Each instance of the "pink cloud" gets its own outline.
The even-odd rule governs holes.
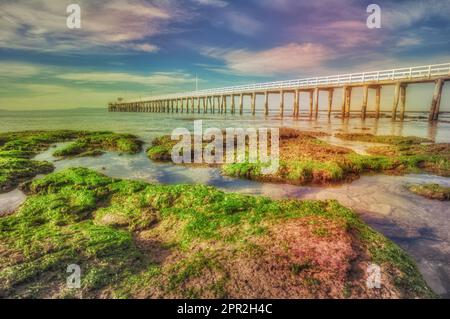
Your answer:
[[[302,44],[293,43],[278,47],[262,51],[236,50],[224,50],[212,48],[204,50],[203,54],[207,56],[219,59],[224,61],[228,69],[236,73],[242,73],[248,75],[263,75],[286,74],[299,74],[310,69],[319,67],[327,60],[331,57],[331,53],[329,49],[319,44],[307,43]]]
[[[366,20],[363,19],[359,20],[341,20],[308,27],[308,36],[315,38],[327,43],[328,45],[336,48],[345,49],[357,47],[367,47],[380,44],[384,39],[383,34],[367,27]],[[305,27],[301,25],[302,26],[297,26],[292,29],[293,33],[297,33]]]

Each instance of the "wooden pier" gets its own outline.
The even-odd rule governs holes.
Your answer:
[[[327,113],[329,118],[333,111],[333,98],[335,90],[339,89],[343,91],[340,112],[343,118],[349,117],[352,109],[352,90],[359,87],[363,88],[363,102],[358,107],[362,120],[367,117],[367,112],[369,90],[375,90],[375,117],[380,118],[381,88],[385,86],[394,86],[394,98],[391,116],[392,120],[401,120],[405,119],[406,103],[406,90],[409,84],[426,83],[435,83],[435,89],[429,112],[429,121],[437,121],[439,117],[441,99],[444,83],[450,79],[450,63],[379,71],[301,79],[212,89],[156,96],[126,101],[119,99],[115,102],[109,103],[108,108],[109,112],[136,112],[225,114],[229,112],[233,114],[244,114],[244,98],[250,98],[251,114],[256,115],[256,99],[258,95],[264,96],[264,114],[269,116],[269,95],[274,94],[280,95],[279,116],[285,117],[285,94],[294,94],[293,113],[288,115],[296,118],[300,117],[301,111],[300,98],[301,94],[306,94],[309,98],[309,104],[303,106],[311,118],[319,117],[319,104],[320,92],[328,92]],[[240,98],[238,108],[236,106],[236,97]],[[228,99],[231,103],[228,111]]]

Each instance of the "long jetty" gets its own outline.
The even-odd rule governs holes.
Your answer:
[[[230,98],[230,114],[244,114],[244,97],[249,96],[251,101],[251,114],[256,115],[256,97],[260,95],[264,96],[264,114],[269,116],[269,95],[276,94],[280,95],[279,116],[285,116],[285,94],[294,94],[293,112],[290,116],[296,118],[300,116],[300,94],[307,94],[310,103],[304,107],[311,117],[319,117],[319,93],[323,91],[328,93],[328,114],[329,118],[332,112],[333,96],[336,89],[342,89],[343,91],[340,111],[343,118],[350,117],[352,94],[353,89],[359,87],[363,88],[363,104],[358,106],[362,119],[366,119],[368,102],[369,90],[375,90],[375,117],[380,118],[381,88],[385,86],[394,86],[394,98],[391,118],[403,120],[405,116],[406,106],[406,92],[408,84],[425,83],[434,83],[435,87],[432,101],[429,110],[428,121],[437,121],[439,117],[442,92],[445,81],[450,80],[450,63],[377,71],[301,79],[271,82],[237,86],[202,90],[148,97],[130,100],[119,99],[109,104],[107,109],[111,112],[122,112],[195,113],[215,113],[224,114],[228,113],[227,98]],[[239,97],[238,109],[235,101],[235,97]]]

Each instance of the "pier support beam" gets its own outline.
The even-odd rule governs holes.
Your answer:
[[[264,96],[264,112],[265,116],[268,116],[269,114],[269,92],[267,91],[265,91]]]
[[[376,98],[375,102],[376,114],[376,119],[379,119],[380,115],[381,95],[381,86],[377,86],[376,89]]]
[[[394,100],[392,110],[392,120],[394,121],[396,120],[398,105],[399,101],[401,84],[400,82],[396,82],[395,84],[394,95]]]
[[[331,117],[332,107],[333,97],[334,93],[334,89],[329,89],[328,92],[328,115],[329,119]]]
[[[280,105],[279,109],[280,117],[283,117],[284,113],[284,91],[282,91],[284,90],[280,91]]]
[[[361,117],[362,119],[366,119],[367,108],[368,102],[368,92],[369,88],[366,84],[366,86],[363,86],[363,99],[361,111]]]
[[[445,81],[441,78],[435,82],[435,88],[433,96],[433,99],[430,108],[429,119],[430,123],[432,121],[437,121],[439,117],[440,107],[441,98],[444,82]]]
[[[244,97],[241,93],[241,95],[239,95],[239,113],[241,116],[244,112]]]
[[[407,84],[403,84],[400,89],[400,120],[403,121],[405,116],[406,106],[406,92]]]
[[[347,87],[346,101],[345,106],[345,117],[350,117],[351,108],[352,92],[352,87]]]
[[[235,97],[232,93],[231,98],[231,114],[235,114]]]
[[[251,107],[252,115],[255,115],[256,113],[256,93],[253,93],[251,97],[252,101],[251,99]]]
[[[220,115],[221,111],[221,97],[219,96],[216,97],[217,101],[217,111]]]
[[[224,114],[227,114],[227,110],[228,112],[227,108],[228,104],[227,106],[227,95],[224,95],[224,102],[223,100],[224,106]]]
[[[319,88],[316,88],[315,91],[315,110],[314,114],[316,119],[318,118],[319,106],[319,98],[320,92]]]
[[[346,113],[346,109],[347,93],[347,88],[345,85],[343,88],[342,99],[341,112],[342,118],[345,118]]]
[[[313,113],[313,101],[314,91],[312,90],[310,91],[309,92],[309,114],[310,118],[312,117]]]
[[[299,90],[295,90],[294,97],[294,106],[293,115],[294,117],[298,117],[299,115]]]

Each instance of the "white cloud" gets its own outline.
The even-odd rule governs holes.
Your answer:
[[[118,95],[128,99],[147,95],[151,92],[155,92],[159,94],[186,90],[186,87],[194,87],[195,77],[190,74],[177,70],[170,72],[156,72],[145,74],[141,74],[121,72],[81,72],[73,68],[66,68],[34,64],[26,64],[13,61],[11,62],[0,62],[1,73],[0,78],[0,105],[12,108],[32,108],[36,107],[43,108],[61,108],[93,106],[105,106],[107,102],[116,99]]]
[[[249,16],[239,12],[232,11],[225,14],[226,25],[232,30],[237,33],[245,35],[254,35],[262,31],[264,25],[257,20]]]
[[[408,36],[410,37],[400,39],[397,44],[398,47],[405,47],[414,46],[418,45],[422,43],[422,39],[417,36],[413,35],[412,36]]]
[[[243,49],[239,50],[227,50],[212,48],[207,48],[202,51],[204,55],[224,61],[228,69],[238,74],[255,75],[293,74],[299,74],[305,71],[320,67],[327,60],[331,57],[331,52],[325,47],[319,44],[307,43],[302,44],[292,43],[287,45],[261,51],[251,51]]]
[[[102,2],[83,0],[76,0],[81,8],[81,29],[71,30],[66,27],[66,3],[58,0],[18,0],[2,3],[0,14],[0,47],[7,48],[50,51],[76,51],[86,49],[106,47],[110,49],[124,48],[123,44],[134,44],[129,47],[141,51],[156,52],[156,45],[148,42],[148,38],[166,31],[166,24],[178,16],[179,11],[172,1],[158,2],[153,3],[136,0],[114,0]]]
[[[382,26],[391,29],[407,28],[421,21],[435,17],[442,17],[447,18],[450,14],[450,1],[434,0],[424,0],[422,1],[416,1],[412,2],[410,1],[396,2],[389,5],[381,5],[382,21]]]
[[[5,78],[13,76],[17,78],[21,78],[28,77],[38,74],[40,72],[39,68],[33,65],[29,64],[20,63],[12,62],[0,62],[0,78]]]
[[[195,78],[188,74],[176,72],[157,72],[147,75],[141,75],[118,72],[74,72],[70,73],[63,73],[56,76],[56,78],[84,83],[98,83],[102,84],[121,83],[132,83],[151,86],[158,86],[177,85],[195,82]]]
[[[195,3],[202,5],[211,6],[216,7],[223,8],[227,6],[228,6],[228,2],[221,0],[191,0]]]
[[[34,64],[30,64],[14,62],[0,62],[0,78],[9,79],[8,84],[5,80],[2,84],[3,87],[16,80],[28,79],[33,80],[38,75],[42,81],[55,82],[62,86],[61,80],[70,81],[80,84],[100,84],[104,85],[120,83],[129,83],[138,84],[146,86],[176,86],[195,82],[195,77],[190,74],[181,71],[167,72],[153,72],[145,75],[141,74],[122,72],[103,72],[99,71],[87,72],[80,72],[73,68],[65,68]],[[41,83],[35,83],[35,86],[43,84]]]
[[[138,51],[152,53],[159,51],[159,49],[156,45],[145,43],[141,44],[134,44],[126,45],[124,46],[133,50]]]

